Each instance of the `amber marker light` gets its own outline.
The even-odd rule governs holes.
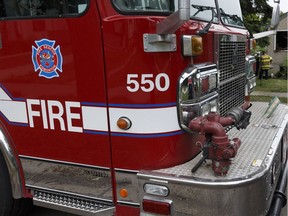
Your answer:
[[[251,49],[255,50],[256,48],[257,43],[255,39],[250,39],[250,49]]]
[[[200,36],[192,36],[192,54],[193,56],[202,54],[203,52],[203,46],[202,37]]]
[[[117,121],[117,125],[120,129],[124,130],[128,130],[132,125],[132,123],[130,119],[126,117],[120,117]]]
[[[128,197],[128,191],[127,190],[123,188],[124,189],[119,190],[121,191],[119,192],[121,197],[124,198]]]
[[[202,37],[197,35],[184,35],[182,40],[183,42],[183,55],[186,56],[195,56],[199,55],[203,53],[203,44]]]
[[[256,48],[257,43],[255,39],[254,38],[252,42],[253,46],[252,45],[253,49],[257,49]]]

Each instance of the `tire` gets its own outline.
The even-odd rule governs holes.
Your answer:
[[[6,163],[2,154],[0,150],[0,216],[22,216],[27,214],[30,209],[32,205],[32,200],[30,199],[25,198],[19,199],[14,199],[12,195],[12,191],[11,186],[9,172]]]

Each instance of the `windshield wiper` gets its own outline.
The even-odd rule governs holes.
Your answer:
[[[206,10],[214,10],[215,8],[216,7],[205,6],[199,5],[195,5],[193,4],[191,5],[192,7],[197,9],[196,13],[193,15],[191,16],[196,16],[198,13]]]
[[[228,17],[233,20],[236,21],[240,21],[241,23],[242,25],[243,23],[241,19],[238,15],[234,14],[236,15],[227,14],[221,11],[220,15],[224,17]]]
[[[196,5],[192,5],[194,4],[190,5],[194,8],[196,8],[198,11],[192,16],[195,16],[200,12],[207,10],[211,10],[212,12],[212,18],[205,27],[201,30],[199,30],[197,34],[200,35],[202,35],[207,34],[214,20],[215,14],[216,16],[215,10],[214,12],[215,7],[206,6]]]
[[[228,17],[235,21],[240,22],[248,31],[250,35],[250,38],[253,38],[254,37],[253,34],[250,29],[248,29],[244,22],[242,20],[238,15],[234,14],[234,15],[227,14],[222,10],[224,9],[220,9],[221,13],[220,12],[221,17],[224,16]]]

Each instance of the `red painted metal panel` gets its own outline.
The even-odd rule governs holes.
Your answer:
[[[160,106],[164,104],[171,104],[176,108],[177,81],[180,75],[190,62],[190,58],[183,58],[181,52],[181,34],[194,32],[183,29],[177,32],[177,52],[156,52],[154,53],[144,52],[143,43],[143,34],[148,33],[153,34],[156,30],[156,23],[166,17],[160,17],[124,15],[118,14],[111,5],[109,1],[98,1],[98,3],[103,22],[103,35],[108,92],[108,103],[112,106],[124,106],[133,112],[133,105],[146,106]],[[147,134],[125,134],[125,136],[117,135],[111,137],[112,153],[114,167],[129,169],[152,169],[170,166],[181,163],[190,159],[195,155],[196,150],[191,140],[191,136],[181,132],[180,130],[175,134],[157,135],[149,137]],[[142,74],[151,74],[153,78],[162,73],[166,74],[169,77],[170,85],[167,91],[160,91],[156,88],[150,92],[141,91],[131,92],[127,91],[127,78],[128,74],[137,74],[140,83]]]
[[[60,124],[58,120],[54,120],[54,130],[48,120],[48,128],[44,129],[43,117],[44,113],[40,105],[32,105],[33,111],[41,113],[39,117],[33,116],[34,127],[31,127],[31,121],[25,126],[15,126],[3,118],[2,119],[8,129],[20,155],[22,155],[101,166],[111,167],[110,158],[110,144],[107,132],[103,134],[96,134],[72,132],[68,131],[67,109],[65,107],[67,101],[73,101],[81,104],[77,107],[72,107],[70,111],[79,117],[70,119],[73,126],[84,129],[82,120],[83,114],[81,110],[85,104],[94,107],[100,106],[105,108],[106,104],[106,92],[100,18],[95,4],[92,0],[89,11],[85,15],[80,17],[39,19],[7,20],[0,22],[0,31],[2,42],[2,49],[0,49],[0,69],[1,67],[0,79],[1,85],[14,101],[20,98],[27,104],[29,99],[35,99],[39,101],[44,100],[46,104],[47,119],[49,119],[49,114],[47,110],[47,100],[54,101],[65,110],[62,116],[65,128],[61,130]],[[32,46],[37,47],[35,42],[44,39],[55,41],[54,49],[59,45],[63,60],[62,72],[59,72],[59,77],[48,79],[39,76],[39,71],[34,71],[32,60]],[[57,106],[55,107],[53,112],[57,113]]]

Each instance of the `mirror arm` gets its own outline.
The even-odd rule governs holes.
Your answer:
[[[180,28],[186,21],[190,20],[190,0],[178,0],[178,9],[177,11],[173,13],[165,19],[158,23],[157,24],[156,29],[156,33],[159,34],[172,34]]]

